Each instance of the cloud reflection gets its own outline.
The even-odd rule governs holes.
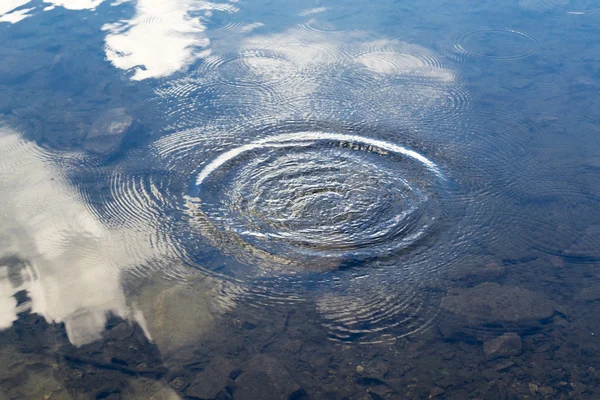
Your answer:
[[[181,0],[177,1],[151,0],[138,0],[136,7],[136,13],[133,19],[103,26],[103,30],[109,32],[105,39],[107,59],[117,68],[134,71],[132,79],[137,80],[167,76],[210,54],[209,45],[210,41],[204,32],[205,28],[201,18],[192,16],[192,14],[204,13],[204,18],[211,15],[212,11],[236,12],[237,8],[228,4],[219,4],[202,1]]]
[[[102,30],[106,32],[105,45],[106,58],[117,68],[132,72],[132,80],[164,77],[181,70],[197,60],[210,55],[210,41],[205,32],[205,21],[209,19],[215,11],[232,13],[238,10],[234,5],[226,3],[214,3],[206,1],[182,0],[136,0],[135,5],[135,13],[134,18],[103,25]],[[0,5],[0,22],[16,23],[32,15],[33,8],[19,10],[15,9],[30,4],[30,0],[8,0]],[[71,10],[93,10],[106,0],[43,0],[50,5],[43,10],[48,12],[58,6]],[[112,5],[118,5],[128,1],[112,1]],[[255,25],[248,28],[253,30]]]
[[[15,9],[20,7],[28,3],[30,1],[28,0],[3,0],[0,4],[0,15],[4,15]]]
[[[26,14],[34,9],[32,8],[17,10],[17,8],[21,7],[29,3],[29,0],[3,0],[0,4],[0,22],[16,23],[31,15]]]
[[[98,6],[106,0],[44,0],[44,2],[52,5],[53,6],[59,6],[71,10],[93,10]]]
[[[15,10],[18,8],[31,3],[31,0],[3,0],[0,4],[0,22],[17,23],[33,14],[27,14],[36,8],[32,7],[27,9]],[[49,11],[58,6],[71,10],[93,10],[106,0],[44,0],[44,3],[49,4],[49,6],[45,7],[43,11]]]
[[[79,194],[68,182],[63,172],[56,166],[57,158],[51,161],[50,156],[36,145],[21,139],[19,135],[5,128],[0,128],[0,147],[2,154],[0,173],[4,209],[0,219],[3,229],[0,237],[2,252],[0,271],[0,281],[3,297],[0,301],[0,328],[8,328],[16,318],[17,308],[13,295],[19,291],[26,291],[30,300],[27,306],[32,312],[42,315],[51,323],[64,323],[70,340],[74,345],[83,345],[99,338],[104,329],[109,314],[137,322],[140,326],[145,327],[144,317],[126,300],[120,285],[120,269],[140,260],[130,260],[124,243],[132,240],[126,232],[112,232],[107,230],[94,216]]]
[[[83,155],[50,152],[23,138],[18,132],[0,124],[0,200],[3,206],[0,218],[0,329],[10,328],[20,312],[38,313],[50,323],[64,323],[71,344],[79,346],[101,339],[109,316],[115,316],[139,325],[149,340],[154,340],[163,354],[172,353],[194,341],[212,327],[215,316],[232,307],[234,303],[218,295],[219,285],[191,272],[178,282],[167,279],[162,274],[153,274],[152,264],[167,268],[175,261],[173,244],[164,238],[157,244],[157,226],[141,221],[124,224],[101,220],[96,210],[89,205],[80,191],[70,184],[66,174],[73,166],[81,164]],[[146,266],[144,285],[139,286],[135,294],[124,292],[129,278],[137,279]],[[178,303],[182,297],[190,301],[183,304]]]

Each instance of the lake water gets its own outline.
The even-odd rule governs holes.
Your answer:
[[[59,0],[0,0],[0,399],[596,399],[600,397],[600,4],[597,0],[528,0],[468,2],[347,1]]]

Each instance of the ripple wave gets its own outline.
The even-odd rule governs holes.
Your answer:
[[[312,257],[341,259],[377,257],[393,251],[408,248],[424,237],[435,225],[438,213],[434,188],[443,176],[435,163],[415,151],[388,142],[351,135],[320,132],[303,132],[276,136],[248,144],[225,152],[203,168],[196,179],[197,196],[192,201],[195,205],[193,213],[202,226],[211,224],[225,234],[236,238],[219,244],[242,242],[256,254],[268,255],[270,260],[284,257],[295,265],[301,260],[309,264],[315,261]]]

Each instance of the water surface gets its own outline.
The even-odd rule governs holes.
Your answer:
[[[0,7],[0,173],[3,211],[0,215],[0,398],[141,398],[242,399],[597,398],[599,384],[597,348],[600,250],[598,73],[600,4],[593,1],[445,2],[301,2],[166,0],[7,0]]]

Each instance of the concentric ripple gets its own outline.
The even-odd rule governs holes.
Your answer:
[[[321,21],[315,18],[310,18],[308,21],[298,26],[299,29],[304,30],[310,32],[324,33],[331,34],[339,34],[346,33],[358,30],[354,29],[340,29],[335,27],[330,23]]]
[[[423,332],[432,326],[438,313],[439,297],[427,290],[423,278],[418,273],[386,261],[374,263],[368,273],[357,271],[347,279],[331,282],[326,293],[316,300],[316,309],[324,318],[323,324],[328,330],[330,339],[343,342],[355,340],[361,343],[380,343]],[[398,270],[402,270],[402,274],[389,272]],[[429,271],[430,275],[435,276],[434,271]]]
[[[351,27],[349,26],[347,21],[357,15],[360,15],[360,11],[356,9],[341,7],[333,9],[326,7],[316,7],[318,8],[307,9],[297,15],[303,17],[308,17],[306,21],[298,26],[298,28],[309,33],[316,33],[333,35],[354,32],[358,32],[355,26]]]
[[[521,7],[541,13],[546,13],[568,15],[586,15],[600,13],[600,6],[596,0],[522,0],[520,3]]]
[[[526,58],[536,54],[540,46],[538,41],[533,36],[514,30],[492,29],[490,30],[477,30],[464,32],[454,38],[452,46],[447,52],[460,59],[467,57],[473,57],[497,60],[512,60]]]
[[[264,26],[264,24],[259,22],[252,23],[234,22],[230,22],[224,26],[214,29],[217,31],[221,30],[237,34],[243,34],[251,32]]]
[[[507,181],[516,158],[520,161],[532,135],[528,127],[502,117],[492,124],[487,115],[473,115],[471,97],[462,85],[453,61],[414,44],[357,33],[326,34],[300,27],[274,35],[252,35],[238,52],[205,58],[199,68],[177,82],[169,82],[157,92],[159,105],[168,109],[168,133],[152,144],[152,154],[167,173],[154,186],[167,197],[178,217],[171,225],[170,239],[184,264],[225,283],[236,292],[231,296],[259,309],[299,301],[316,310],[331,339],[354,342],[378,342],[418,333],[433,326],[445,284],[443,275],[475,252],[487,252],[489,243],[503,245],[491,223],[505,224],[494,216],[505,198],[499,195],[494,183]],[[137,197],[149,202],[159,198],[145,188]]]
[[[600,197],[578,193],[562,193],[531,209],[532,213],[535,217],[531,219],[531,228],[536,234],[528,237],[532,247],[546,253],[562,257],[574,263],[595,263],[600,261],[600,253],[598,249],[600,245],[600,220],[595,216],[600,205]],[[582,221],[580,216],[585,215],[589,217]],[[544,211],[546,216],[542,218]]]
[[[600,205],[600,194],[596,188],[597,175],[595,171],[586,171],[586,167],[574,166],[567,163],[563,165],[545,168],[545,175],[537,168],[531,168],[523,173],[519,178],[521,185],[508,188],[513,199],[511,206],[513,216],[507,217],[508,211],[504,214],[506,219],[511,218],[526,222],[526,230],[521,221],[520,241],[535,250],[554,256],[558,256],[573,264],[596,263],[600,260],[600,219],[596,210]]]
[[[248,86],[259,87],[262,85],[266,85],[292,78],[295,72],[295,67],[291,62],[278,53],[260,50],[253,50],[249,49],[241,54],[229,57],[209,57],[203,64],[201,69],[206,75],[210,74],[214,74],[221,83],[236,86]]]
[[[242,250],[242,258],[252,255],[279,264],[303,265],[315,269],[331,267],[322,260],[364,259],[381,256],[413,246],[434,229],[440,213],[437,188],[444,177],[435,163],[415,151],[387,142],[353,135],[319,132],[301,132],[272,137],[229,150],[210,162],[198,173],[190,211],[203,233],[214,238],[217,245],[232,253]]]

